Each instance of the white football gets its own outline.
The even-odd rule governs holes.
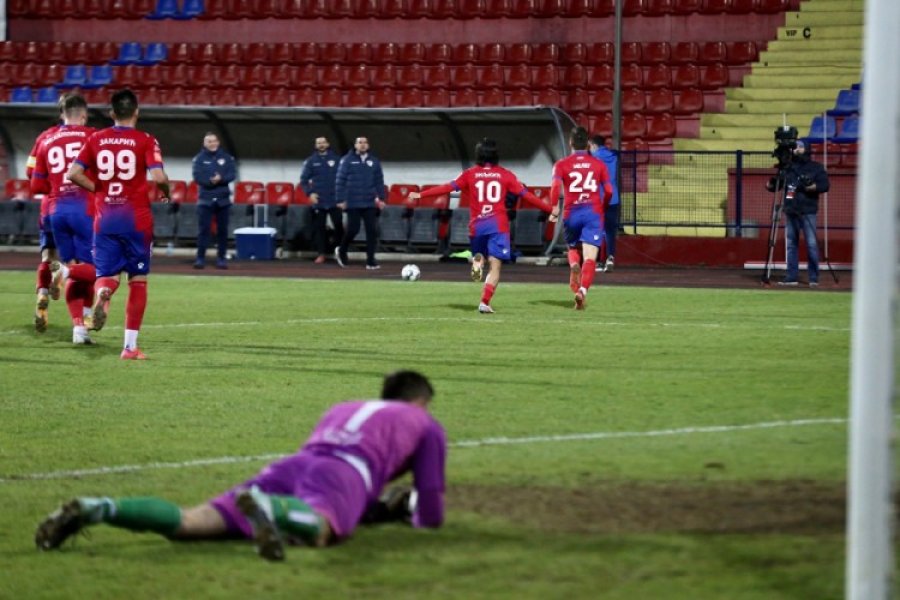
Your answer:
[[[414,281],[418,280],[421,276],[421,272],[418,266],[414,264],[407,264],[402,268],[401,275],[402,279],[406,281]]]

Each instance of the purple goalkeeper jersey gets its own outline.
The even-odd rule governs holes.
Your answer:
[[[296,453],[268,465],[255,477],[212,500],[212,504],[222,513],[231,531],[250,537],[252,533],[250,526],[234,505],[234,497],[242,489],[256,485],[266,493],[295,495],[328,518],[336,535],[340,537],[350,535],[368,506],[379,497],[386,483],[408,472],[412,473],[418,500],[412,523],[418,527],[437,527],[443,522],[443,494],[445,486],[446,435],[440,424],[423,407],[400,401],[369,400],[340,403],[328,410],[320,420],[307,443]]]

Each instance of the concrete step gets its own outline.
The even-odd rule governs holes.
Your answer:
[[[746,76],[757,75],[780,76],[789,77],[793,75],[798,76],[836,76],[841,75],[855,77],[854,82],[861,80],[861,76],[862,70],[861,65],[855,63],[847,62],[845,63],[832,63],[815,66],[811,64],[803,66],[802,73],[798,73],[798,67],[795,65],[779,64],[771,65],[765,65],[761,63],[754,63],[751,67],[751,73]]]
[[[696,227],[674,226],[639,226],[637,230],[637,234],[650,236],[689,237],[698,237],[723,238],[727,236],[727,229],[723,227]]]
[[[817,37],[806,38],[802,37],[784,40],[770,41],[766,49],[767,52],[779,52],[783,51],[792,52],[798,51],[831,50],[862,51],[863,45],[861,37],[832,38],[832,39]]]
[[[776,40],[819,39],[835,40],[850,39],[862,39],[864,26],[861,24],[857,25],[846,25],[806,27],[789,26],[779,28],[777,34]]]
[[[786,121],[789,125],[798,123],[809,124],[816,113],[804,112],[784,114],[777,113],[767,114],[740,114],[718,113],[706,113],[701,115],[700,120],[701,127],[754,127],[759,126],[763,123],[767,123],[771,134],[775,128],[780,126]]]
[[[792,100],[801,97],[805,100],[811,100],[834,101],[840,87],[820,86],[812,88],[805,88],[800,91],[795,85],[776,88],[727,88],[725,92],[726,100],[738,100],[753,101]]]
[[[648,194],[643,198],[638,198],[636,210],[637,221],[668,223],[725,224],[724,210],[720,208],[713,209],[697,208],[677,208],[667,205],[669,201],[665,196],[657,196]]]
[[[762,125],[758,126],[701,126],[700,133],[700,138],[704,140],[716,139],[721,140],[773,139],[775,126],[771,125]]]
[[[785,27],[795,27],[838,26],[848,25],[853,26],[860,26],[864,25],[864,12],[861,10],[849,10],[847,11],[811,11],[789,12],[785,13]]]
[[[790,51],[766,51],[760,52],[758,63],[765,66],[795,65],[795,68],[801,68],[806,65],[834,64],[839,65],[862,65],[862,49],[852,50],[837,49],[833,50],[824,48],[816,49],[798,49]]]
[[[796,113],[807,113],[816,114],[833,107],[833,95],[831,101],[794,99],[790,100],[774,100],[770,101],[760,100],[745,101],[741,100],[725,100],[725,112],[730,113],[761,114]]]
[[[771,153],[774,147],[773,136],[771,132],[766,139],[745,139],[741,140],[727,139],[697,139],[677,138],[673,141],[675,150],[682,151],[708,151],[721,152],[741,150],[751,152],[758,152]]]
[[[822,12],[845,11],[860,11],[864,9],[864,0],[807,0],[801,4],[799,8],[801,12]]]
[[[770,74],[762,70],[760,72],[746,75],[744,79],[744,89],[754,89],[777,88],[798,90],[802,88],[804,95],[807,90],[814,88],[849,89],[852,84],[859,81],[858,75],[839,73],[835,74],[807,75]]]

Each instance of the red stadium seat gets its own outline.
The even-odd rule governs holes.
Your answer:
[[[461,19],[465,19],[480,18],[485,16],[486,6],[485,0],[460,0],[457,2],[456,13],[456,18]]]
[[[621,61],[623,65],[627,63],[640,63],[642,60],[642,47],[640,42],[623,42],[621,46]]]
[[[397,183],[390,185],[386,201],[387,204],[397,206],[406,206],[411,208],[416,205],[416,201],[408,198],[410,193],[420,191],[420,186],[416,184]]]
[[[646,89],[670,88],[672,82],[671,77],[671,71],[668,65],[663,64],[660,64],[649,67],[645,75],[643,86]]]
[[[370,103],[370,108],[394,108],[396,105],[396,91],[392,88],[381,88],[372,92]]]
[[[472,87],[476,85],[477,73],[476,68],[471,64],[457,66],[452,68],[452,81],[453,87],[458,88]]]
[[[298,205],[312,205],[311,201],[300,185],[297,185],[294,190],[293,204]]]
[[[408,64],[415,63],[422,63],[426,62],[427,50],[426,46],[421,43],[408,43],[400,45],[400,53],[399,62]]]
[[[330,0],[326,3],[321,0],[320,1],[324,8],[327,4],[327,8],[323,16],[327,18],[353,18],[355,14],[354,0]]]
[[[644,117],[639,114],[629,114],[624,116],[623,114],[621,126],[621,137],[624,139],[628,139],[643,138],[646,134],[646,123]]]
[[[265,196],[267,204],[278,205],[287,205],[292,203],[295,195],[293,183],[287,182],[270,182],[265,185]]]
[[[699,61],[699,45],[695,42],[677,42],[671,47],[670,63],[675,64],[693,64]]]
[[[599,42],[591,44],[587,48],[587,53],[586,62],[590,64],[612,64],[615,59],[615,46],[609,42]]]
[[[702,91],[697,88],[689,88],[679,91],[676,95],[673,112],[678,115],[692,115],[702,112],[704,105],[704,96]]]
[[[509,88],[530,87],[532,83],[531,70],[528,65],[521,64],[511,67],[506,74],[506,87]]]
[[[420,18],[430,18],[432,15],[432,4],[433,0],[407,0],[407,9],[404,17],[416,19]]]
[[[340,65],[334,64],[319,68],[318,84],[322,87],[339,87],[344,85],[345,75],[345,69]]]
[[[534,44],[532,51],[532,60],[533,64],[541,65],[548,64],[554,64],[558,63],[560,54],[558,45],[551,43],[544,43],[540,44]]]
[[[715,63],[702,68],[700,78],[700,88],[703,90],[717,90],[722,88],[728,86],[730,74],[728,67],[721,63]]]
[[[485,18],[498,18],[511,16],[510,15],[512,9],[511,6],[512,0],[486,0],[485,5]]]
[[[311,107],[319,105],[319,100],[315,91],[313,88],[304,88],[295,92],[290,96],[292,100],[292,105],[299,106]],[[340,99],[340,95],[338,92],[338,102]]]
[[[448,63],[452,62],[453,56],[453,50],[452,46],[446,43],[432,43],[427,48],[427,63]]]
[[[643,84],[643,69],[637,64],[632,63],[628,64],[623,64],[621,70],[621,87],[624,89],[630,87],[641,87]]]
[[[668,113],[662,113],[649,116],[647,120],[647,129],[644,137],[648,140],[655,141],[667,139],[674,137],[676,133],[676,122],[674,117]]]
[[[266,85],[270,77],[269,74],[272,68],[262,64],[256,64],[245,69],[243,77],[239,84],[240,88],[247,89],[258,88]]]
[[[66,45],[61,42],[57,41],[44,44],[42,51],[42,59],[44,62],[57,63],[65,63],[69,62]]]
[[[682,89],[695,87],[699,87],[699,68],[692,64],[686,64],[677,66],[672,75],[672,84],[675,89]]]
[[[628,17],[640,15],[646,12],[645,0],[623,0],[623,16],[628,16]]]
[[[553,64],[548,64],[536,68],[532,75],[532,86],[536,88],[555,88],[559,82],[559,75],[556,66]]]
[[[244,78],[245,68],[236,64],[230,64],[219,70],[219,74],[217,79],[211,84],[215,87],[222,88],[229,88],[238,87]],[[150,69],[157,68],[155,67],[150,67]]]
[[[221,47],[218,56],[218,63],[229,66],[240,64],[244,62],[243,53],[243,47],[237,43],[228,43]]]
[[[329,88],[322,90],[317,104],[321,106],[338,107],[343,106],[343,95],[341,90],[337,88]]]
[[[733,0],[702,0],[700,11],[701,14],[717,14],[729,12]]]
[[[147,88],[141,92],[140,97],[140,102],[145,105],[162,105],[163,103],[161,96],[159,92],[156,88]]]
[[[651,91],[646,94],[646,101],[645,112],[652,113],[673,112],[675,100],[673,91],[667,87],[663,89],[656,89]]]
[[[758,58],[758,49],[756,43],[752,41],[746,41],[744,42],[730,42],[727,46],[727,62],[731,65],[742,65],[755,62]]]
[[[423,106],[428,107],[434,107],[441,108],[450,106],[451,100],[449,91],[445,88],[432,88],[434,89],[425,90],[423,94]]]
[[[537,8],[534,16],[545,18],[550,18],[560,16],[565,16],[567,3],[566,0],[538,0],[537,4]]]
[[[613,121],[611,113],[604,113],[593,118],[590,123],[590,128],[593,135],[601,135],[608,137],[612,135],[613,131]]]
[[[291,83],[292,87],[311,87],[317,85],[319,74],[318,69],[312,64],[306,64],[299,67],[288,66],[288,71],[291,78]]]
[[[586,85],[587,75],[585,67],[579,64],[574,64],[565,68],[565,70],[562,75],[562,86],[569,89],[574,88],[580,88]]]
[[[642,64],[649,65],[666,64],[670,61],[671,55],[671,47],[669,43],[664,41],[660,42],[647,42],[642,45]]]
[[[481,46],[478,55],[479,63],[482,64],[503,63],[505,59],[505,46],[501,43],[489,43]]]
[[[562,57],[562,62],[568,64],[578,64],[580,65],[587,62],[587,46],[582,42],[566,44],[563,48]]]
[[[602,88],[594,91],[590,98],[589,112],[596,113],[603,113],[612,112],[613,108],[614,92],[612,88]]]
[[[477,44],[469,43],[468,43],[454,45],[452,61],[457,64],[474,63],[478,60],[478,49]]]
[[[169,198],[171,202],[180,204],[185,202],[188,194],[188,186],[186,181],[180,180],[169,180]],[[157,186],[148,186],[154,188]]]
[[[649,163],[649,144],[643,140],[629,140],[623,142],[621,146],[621,165],[630,167],[636,164],[644,164]]]
[[[198,63],[218,63],[218,45],[210,43],[202,43],[194,48],[193,62]]]
[[[503,67],[498,64],[494,64],[484,67],[480,67],[479,71],[477,86],[482,89],[497,88],[502,88],[505,80]]]
[[[528,18],[533,16],[537,16],[538,10],[538,4],[537,0],[512,0],[510,4],[509,18]]]
[[[346,74],[345,81],[346,85],[350,88],[361,88],[365,91],[367,91],[372,80],[372,70],[366,65],[356,65],[348,69]]]
[[[368,108],[370,105],[370,96],[368,87],[350,87],[346,95],[342,100],[343,107],[360,108]]]
[[[298,64],[316,64],[319,60],[319,45],[311,42],[303,42],[292,46],[294,59]]]
[[[234,200],[235,204],[264,204],[266,201],[266,190],[264,184],[258,181],[240,181],[235,183]]]
[[[726,11],[730,14],[746,14],[756,12],[758,5],[758,0],[732,0],[727,6]]]
[[[267,90],[263,97],[264,106],[271,107],[277,107],[298,106],[303,105],[295,99],[297,98],[292,96],[288,89],[281,87],[269,90]],[[312,105],[316,104],[313,100]]]
[[[29,179],[8,179],[5,184],[5,198],[8,200],[31,200],[30,183]]]
[[[593,0],[567,0],[563,16],[571,18],[576,18],[586,16],[594,16],[592,13],[595,4]]]
[[[194,57],[196,53],[196,49],[192,44],[183,42],[179,43],[171,44],[168,49],[167,57],[165,62],[169,64],[185,64],[194,62]]]
[[[723,42],[707,42],[700,45],[699,62],[703,64],[709,64],[717,62],[725,62],[727,59],[727,45]]]
[[[346,60],[346,46],[342,43],[326,43],[321,45],[320,50],[320,61],[326,63],[344,63]]]
[[[674,0],[643,0],[644,4],[642,14],[651,17],[663,16],[671,14],[674,12]]]
[[[270,63],[270,53],[271,49],[269,45],[264,43],[255,42],[249,44],[244,48],[243,61],[246,63],[257,65]]]
[[[454,107],[476,107],[478,103],[477,94],[473,89],[467,88],[456,89],[451,97],[451,105]]]
[[[396,86],[402,88],[414,88],[421,87],[423,83],[425,68],[416,63],[396,68]]]
[[[702,8],[703,0],[673,0],[673,13],[680,15],[688,15],[698,13],[700,12]]]
[[[215,91],[212,95],[213,105],[218,106],[237,106],[241,104],[241,99],[238,93],[234,88],[227,87]]]
[[[368,64],[372,62],[372,49],[371,45],[365,42],[359,43],[351,43],[347,52],[346,62],[353,64]]]
[[[92,45],[87,42],[78,42],[70,45],[68,51],[68,61],[75,64],[92,64],[95,62]],[[110,62],[107,60],[102,61],[95,61],[98,62]],[[10,59],[1,59],[5,61]]]
[[[790,4],[789,0],[758,0],[756,12],[766,14],[772,14],[783,13],[790,9]]]
[[[641,112],[644,110],[646,103],[645,93],[641,89],[635,88],[630,88],[628,89],[623,89],[621,96],[621,109],[623,113],[632,113]]]
[[[531,91],[527,89],[521,89],[521,88],[512,91],[507,98],[507,106],[533,106],[534,99]]]
[[[493,88],[483,93],[479,99],[479,107],[501,107],[505,106],[505,94],[501,89]]]
[[[567,112],[572,113],[586,112],[590,109],[591,103],[591,97],[586,90],[579,88],[569,91],[565,109],[566,107]]]
[[[524,43],[507,44],[505,55],[506,53],[506,64],[532,63],[532,49],[530,44]]]
[[[587,86],[592,89],[613,87],[614,83],[614,70],[612,66],[608,64],[602,64],[589,69],[587,77]]]
[[[378,16],[381,18],[404,18],[407,14],[406,0],[383,0],[380,6],[380,11]]]
[[[445,88],[449,87],[451,79],[451,72],[450,68],[443,64],[426,67],[424,71],[423,84],[426,88]]]
[[[419,88],[411,88],[409,89],[404,89],[397,92],[396,105],[401,108],[416,108],[424,106],[424,93]]]
[[[400,44],[389,42],[387,43],[383,43],[375,44],[372,51],[372,61],[374,64],[385,63],[396,63],[400,62],[401,47]]]

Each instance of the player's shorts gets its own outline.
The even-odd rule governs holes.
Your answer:
[[[50,215],[44,215],[39,218],[39,242],[41,250],[50,249],[56,249],[56,244],[52,229],[52,219]]]
[[[152,242],[152,232],[133,231],[131,232],[114,234],[96,232],[94,236],[93,261],[96,268],[97,277],[114,276],[125,270],[131,276],[148,274],[150,270],[150,265]]]
[[[564,220],[564,226],[566,242],[569,247],[574,247],[582,242],[599,247],[601,245],[604,233],[603,222],[603,218],[589,207],[571,211],[568,218]]]
[[[77,260],[83,263],[93,263],[92,249],[93,241],[93,219],[82,212],[74,211],[56,212],[51,219],[52,232],[56,245],[60,260],[67,263],[73,260]]]
[[[251,524],[235,505],[235,497],[239,492],[256,484],[264,493],[293,496],[302,500],[328,520],[336,537],[345,537],[351,534],[362,517],[368,504],[368,494],[362,477],[350,464],[337,457],[300,454],[286,457],[267,466],[253,478],[212,499],[210,503],[224,518],[229,535],[252,538]]]
[[[503,261],[508,261],[511,257],[511,251],[510,234],[507,232],[500,233],[499,232],[481,235],[477,235],[470,238],[471,251],[473,255],[479,253],[499,259]]]

